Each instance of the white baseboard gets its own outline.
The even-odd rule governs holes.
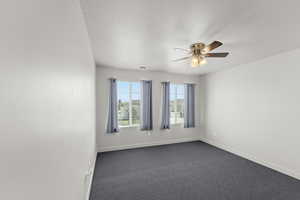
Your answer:
[[[120,150],[130,149],[143,147],[156,146],[170,144],[186,142],[196,141],[200,141],[199,140],[198,136],[196,139],[196,137],[194,138],[186,138],[172,139],[160,141],[148,143],[140,143],[128,145],[113,146],[107,147],[102,147],[98,148],[98,152],[104,152]]]
[[[89,173],[87,175],[87,188],[85,193],[85,197],[84,200],[89,200],[92,184],[93,179],[94,175],[94,171],[96,163],[97,155],[97,153],[95,153],[95,154],[92,161],[89,171]]]
[[[294,170],[292,170],[282,166],[280,166],[271,162],[259,158],[248,153],[243,152],[228,146],[212,141],[205,139],[201,139],[201,141],[202,141],[216,147],[234,154],[247,159],[264,166],[272,169],[279,172],[300,180],[300,174]]]

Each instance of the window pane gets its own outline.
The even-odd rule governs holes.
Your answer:
[[[170,98],[174,100],[175,98],[176,89],[176,85],[174,84],[170,84]]]
[[[177,122],[175,122],[175,118],[176,106],[175,108],[176,104],[176,99],[175,94],[171,94],[170,92],[170,114],[171,112],[170,117],[170,123],[173,124]]]
[[[132,100],[132,124],[135,125],[140,123],[140,100]]]
[[[128,82],[118,81],[118,86],[117,90],[118,94],[118,116],[119,126],[128,126],[129,124],[129,84]]]
[[[182,97],[181,99],[177,98],[177,102],[176,106],[177,110],[176,115],[176,123],[183,123],[184,121],[184,115],[183,117],[184,113],[184,100]]]
[[[170,115],[170,122],[171,124],[175,124],[176,123],[175,118],[176,113],[175,112],[171,112]]]
[[[131,99],[134,100],[139,100],[140,98],[140,94],[138,93],[132,93],[131,95]]]
[[[173,99],[174,100],[170,100],[170,123],[173,124],[175,123],[175,99],[174,101],[175,95]]]
[[[132,82],[131,85],[132,89],[132,93],[134,93],[139,94],[140,92],[140,83],[138,82]]]
[[[176,85],[172,84],[170,84],[170,122],[171,124],[175,124],[176,123],[175,118],[176,112],[175,114],[176,108],[175,109],[176,102],[175,104],[176,98]]]
[[[177,123],[183,124],[181,123],[185,123],[184,122],[183,112],[179,112],[175,113],[178,115],[176,117]]]
[[[131,89],[132,95],[131,93],[132,105],[132,125],[138,125],[140,122],[140,83],[136,82],[132,82]]]
[[[119,126],[127,126],[138,125],[140,122],[140,83],[138,82],[130,82],[118,81],[118,116]]]
[[[184,94],[181,94],[177,93],[177,98],[175,99],[179,99],[184,100]]]
[[[124,101],[128,102],[129,100],[129,84],[128,82],[118,81],[117,85],[118,99],[122,101],[122,102],[126,102]]]
[[[119,125],[122,126],[128,126],[129,124],[129,102],[123,102],[120,100],[119,99],[119,103],[118,107],[119,107],[118,113],[118,117]]]
[[[183,101],[185,100],[181,99],[177,99],[176,107],[176,111],[179,112],[183,112],[184,108],[184,102]]]
[[[171,113],[170,120],[171,124],[176,124],[185,122],[184,121],[184,85],[182,84],[170,84],[170,109]]]
[[[184,96],[184,85],[182,84],[178,85],[177,86],[177,94],[180,95]]]

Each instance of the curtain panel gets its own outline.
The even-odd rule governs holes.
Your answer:
[[[152,130],[153,128],[152,109],[152,81],[150,80],[145,80],[141,81],[141,130]]]
[[[185,94],[184,117],[184,127],[187,128],[191,128],[195,127],[195,85],[193,84],[185,84]]]
[[[161,129],[170,129],[170,83],[168,82],[162,82],[162,114]]]
[[[118,102],[117,95],[117,80],[113,78],[111,78],[110,80],[109,78],[110,86],[109,91],[110,89],[109,98],[109,103],[108,108],[109,106],[108,112],[108,116],[106,132],[109,133],[115,133],[119,132],[117,112],[117,100]]]

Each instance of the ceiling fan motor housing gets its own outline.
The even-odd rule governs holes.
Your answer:
[[[201,55],[206,45],[203,43],[195,43],[190,46],[191,50],[193,52],[193,56],[194,55],[198,56]]]

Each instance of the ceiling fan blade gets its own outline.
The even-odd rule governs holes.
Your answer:
[[[223,43],[219,41],[215,41],[205,47],[205,51],[208,52],[221,46],[222,44],[223,46]]]
[[[181,48],[174,48],[174,50],[179,51],[184,51],[188,53],[191,53],[191,51],[187,49]]]
[[[185,57],[173,60],[173,62],[175,62],[189,59],[190,58],[192,57],[190,56],[186,57]]]
[[[207,57],[225,57],[230,53],[226,52],[222,52],[224,53],[208,53],[203,56]]]

